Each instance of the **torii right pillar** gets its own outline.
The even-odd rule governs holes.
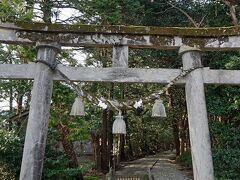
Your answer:
[[[202,74],[202,70],[203,69],[199,68],[194,70],[188,75],[187,74],[185,89],[187,105],[188,117],[189,128],[191,147],[192,162],[193,166],[194,180],[214,180],[214,175],[211,148],[210,136],[208,124],[207,111],[205,98],[203,77]],[[195,67],[193,68],[202,67],[201,60],[201,53],[199,49],[187,46],[181,46],[178,53],[182,55],[183,69],[185,70]]]

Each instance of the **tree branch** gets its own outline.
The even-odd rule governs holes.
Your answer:
[[[186,16],[193,25],[197,28],[199,27],[199,24],[186,12],[180,8],[176,6],[171,3],[167,2],[167,4],[168,4],[174,8],[178,10]]]
[[[238,6],[234,3],[235,1],[234,2],[227,0],[221,0],[228,6],[229,10],[232,20],[233,25],[236,26],[238,25],[238,19],[236,15],[236,6]]]
[[[203,22],[206,16],[207,15],[204,15],[199,23],[198,23],[186,12],[182,9],[178,7],[171,3],[167,2],[167,4],[168,4],[174,8],[178,10],[187,17],[189,21],[193,24],[194,27],[199,28]]]

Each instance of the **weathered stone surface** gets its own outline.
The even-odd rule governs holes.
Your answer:
[[[68,76],[71,81],[82,82],[119,82],[126,83],[124,82],[133,83],[159,83],[166,84],[176,77],[181,73],[181,69],[151,69],[129,68],[100,68],[78,67],[69,67],[61,65],[58,65],[58,69]],[[204,84],[223,84],[240,85],[240,70],[212,70],[208,68],[203,68],[202,71],[203,80]],[[0,64],[0,79],[33,79],[35,75],[37,67],[35,63],[31,64]],[[56,71],[53,75],[53,80],[60,81],[65,80]],[[185,84],[187,78],[183,78],[176,82],[176,84]]]
[[[112,67],[128,68],[128,47],[126,46],[117,46],[113,47],[113,52],[112,63]]]
[[[196,46],[200,48],[204,51],[221,50],[229,50],[240,49],[240,27],[206,28],[187,28],[173,27],[169,28],[163,27],[146,27],[142,26],[138,27],[132,26],[110,26],[88,25],[65,25],[55,24],[29,23],[18,22],[16,23],[0,23],[0,42],[18,44],[25,44],[34,45],[40,39],[43,41],[48,41],[57,42],[63,46],[85,46],[106,47],[110,47],[118,45],[123,45],[135,48],[145,48],[168,49],[177,49],[183,45]]]
[[[210,136],[209,131],[206,105],[204,89],[204,82],[201,69],[196,69],[190,73],[187,77],[185,88],[187,105],[188,116],[189,130],[191,146],[191,150],[194,178],[196,180],[213,180],[214,178],[212,156],[211,149]],[[184,48],[185,52],[186,53],[182,52],[183,66],[184,69],[188,69],[192,67],[201,67],[201,59],[200,52],[190,48]]]
[[[43,163],[46,143],[47,134],[48,130],[48,122],[50,106],[53,84],[53,73],[51,69],[44,64],[38,63],[35,70],[34,81],[32,92],[30,108],[28,121],[25,140],[24,147],[20,176],[20,180],[41,180]],[[59,49],[56,49],[56,44],[48,44],[40,43],[39,46],[37,59],[46,61],[51,64],[55,63],[55,58],[57,53]]]
[[[224,27],[197,28],[189,27],[164,27],[142,26],[134,26],[112,25],[90,25],[82,24],[78,25],[58,24],[52,24],[36,22],[19,22],[21,21],[13,23],[1,23],[0,27],[4,28],[33,31],[57,32],[76,33],[90,33],[113,34],[118,34],[151,35],[158,35],[162,36],[163,35],[167,36],[171,35],[176,36],[182,36],[203,37],[214,37],[229,36],[240,35],[240,26]]]

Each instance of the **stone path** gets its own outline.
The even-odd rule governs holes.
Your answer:
[[[132,175],[145,174],[149,174],[149,168],[151,168],[151,172],[153,179],[154,180],[191,180],[192,178],[186,175],[185,171],[183,171],[179,170],[180,168],[181,167],[173,163],[174,154],[173,153],[165,152],[167,153],[157,154],[159,155],[149,156],[144,158],[129,162],[121,163],[123,166],[121,169],[116,172],[116,174],[120,175]]]

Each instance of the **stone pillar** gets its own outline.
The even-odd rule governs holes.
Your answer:
[[[208,123],[206,104],[205,98],[203,78],[202,75],[202,69],[194,69],[186,78],[186,82],[185,89],[187,105],[189,129],[191,146],[192,162],[193,166],[194,180],[214,180],[214,175],[212,158],[210,137]],[[202,67],[201,60],[200,50],[196,48],[186,46],[182,46],[179,51],[182,56],[183,65],[183,69],[188,69],[194,67]]]
[[[20,176],[20,180],[41,180],[43,164],[46,142],[48,130],[48,123],[50,106],[52,93],[53,83],[53,71],[46,64],[42,63],[37,63],[36,65],[37,67],[32,91],[30,108],[28,121],[25,140],[24,147]],[[60,46],[55,43],[38,43],[37,46],[38,49],[37,60],[44,61],[48,64],[51,65],[55,64],[56,60],[56,55],[60,50]]]
[[[127,46],[114,46],[113,48],[112,63],[112,67],[117,69],[119,68],[120,73],[122,70],[120,69],[124,68],[128,68],[128,59],[129,47]],[[124,142],[124,135],[120,134],[122,135],[119,134],[117,138],[118,138],[118,151],[119,151],[115,157],[113,157],[113,167],[115,172],[115,168],[119,167],[121,158],[121,156],[124,156],[124,147],[122,142]],[[120,85],[121,93],[121,98],[124,99],[124,84],[122,84]],[[125,112],[122,108],[122,115],[126,118],[124,115],[125,115],[126,111]],[[113,136],[112,132],[109,134],[113,137]],[[113,151],[113,147],[111,147],[112,152]],[[113,139],[112,137],[112,143],[113,145]],[[112,93],[113,95],[113,92]]]
[[[124,68],[128,68],[128,46],[114,46],[113,49],[112,63],[112,67]]]

